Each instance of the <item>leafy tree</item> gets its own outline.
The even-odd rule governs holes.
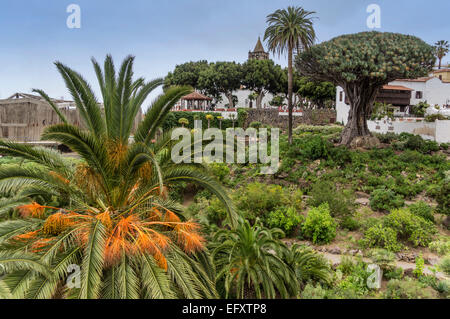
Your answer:
[[[272,101],[271,101],[268,103],[272,106],[281,106],[285,105],[285,98],[282,96],[281,96],[278,95],[273,97]]]
[[[350,104],[350,110],[348,123],[342,134],[341,140],[342,144],[350,145],[354,138],[372,136],[367,126],[367,118],[371,116],[373,104],[378,92],[382,86],[398,78],[415,78],[426,75],[432,70],[435,60],[433,48],[418,38],[413,36],[391,33],[369,32],[341,36],[315,46],[308,50],[298,55],[296,62],[297,70],[303,75],[318,80],[329,81],[344,88],[345,92]]]
[[[248,221],[241,220],[236,229],[230,230],[222,229],[214,236],[214,243],[213,258],[217,268],[217,279],[223,282],[226,298],[231,297],[242,299],[253,297],[260,299],[264,298],[275,299],[279,293],[283,299],[298,296],[298,283],[294,270],[284,262],[282,257],[286,254],[287,246],[275,238],[283,233],[276,229],[264,229],[258,221],[253,227]]]
[[[190,86],[196,89],[200,89],[199,82],[200,73],[205,70],[209,68],[208,62],[205,60],[195,62],[189,62],[176,66],[173,72],[169,72],[169,73],[164,80],[164,89],[168,89],[172,86]]]
[[[282,10],[278,10],[267,16],[267,22],[269,25],[266,30],[264,40],[268,40],[269,50],[280,55],[287,51],[288,59],[288,98],[289,120],[289,127],[288,131],[289,139],[289,144],[292,144],[293,116],[293,58],[294,50],[299,52],[303,49],[307,49],[314,44],[315,36],[315,32],[313,27],[312,16],[315,12],[309,12],[300,7],[294,7],[290,6],[286,9]]]
[[[319,109],[325,108],[325,102],[332,100],[334,100],[335,96],[336,89],[334,85],[330,82],[316,81],[310,79],[306,77],[300,77],[297,81],[296,85],[298,86],[297,94],[309,100],[315,104]]]
[[[242,69],[241,65],[235,62],[218,62],[212,63],[208,67],[200,73],[198,82],[199,88],[205,91],[208,95],[217,97],[223,94],[228,98],[230,108],[234,106],[233,91],[237,90],[241,87]]]
[[[0,140],[0,153],[28,160],[37,165],[0,168],[0,190],[21,200],[38,195],[57,197],[66,204],[59,207],[46,206],[33,202],[17,207],[21,218],[0,222],[0,263],[6,266],[6,276],[1,279],[2,287],[6,284],[14,297],[29,298],[75,297],[84,299],[99,298],[187,298],[216,297],[214,279],[197,223],[185,221],[176,207],[167,197],[171,187],[180,182],[194,182],[215,193],[224,202],[234,221],[230,201],[223,188],[201,168],[191,164],[176,165],[170,160],[171,148],[170,133],[156,140],[155,134],[175,102],[192,89],[184,87],[172,87],[156,99],[135,131],[133,142],[130,137],[138,110],[152,90],[163,84],[162,78],[146,83],[143,79],[133,80],[133,57],[126,57],[117,74],[111,56],[107,56],[103,68],[93,60],[104,103],[102,110],[88,83],[78,73],[57,61],[56,66],[73,98],[84,122],[85,130],[70,124],[63,114],[59,113],[62,124],[47,127],[42,138],[66,145],[82,159],[75,165],[56,151]],[[66,290],[65,286],[70,264],[81,265],[81,288]],[[58,108],[43,91],[37,90],[57,113]]]
[[[248,89],[257,94],[256,102],[257,108],[261,108],[262,100],[265,95],[269,92],[275,94],[283,91],[280,85],[282,82],[283,73],[281,67],[277,65],[271,60],[250,60],[243,64],[243,75],[242,84]]]
[[[442,59],[449,53],[450,47],[449,42],[444,40],[439,40],[441,41],[436,42],[435,47],[435,51],[437,59],[438,57],[439,63],[439,69],[441,69],[442,63]]]

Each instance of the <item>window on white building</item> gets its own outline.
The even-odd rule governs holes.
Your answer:
[[[423,97],[423,92],[421,91],[417,91],[416,94],[416,99],[422,99]]]

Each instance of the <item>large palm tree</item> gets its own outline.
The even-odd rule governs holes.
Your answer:
[[[312,46],[315,40],[315,31],[313,25],[313,16],[314,12],[307,11],[300,7],[294,7],[290,6],[286,9],[280,9],[267,16],[267,22],[269,25],[266,30],[264,40],[268,42],[269,50],[280,55],[287,51],[288,59],[288,98],[289,120],[289,127],[288,131],[289,139],[289,143],[292,144],[293,108],[293,56],[294,52],[299,52],[300,50],[307,49]]]
[[[239,299],[246,299],[251,297],[272,299],[277,297],[288,298],[297,296],[299,287],[294,269],[285,263],[283,258],[287,253],[287,248],[277,237],[281,231],[276,229],[266,229],[258,222],[252,227],[248,221],[241,220],[236,228],[231,230],[222,230],[216,233],[213,243],[213,258],[217,271],[217,280],[224,285],[225,297],[235,297]]]
[[[435,46],[436,50],[436,57],[438,58],[439,62],[439,69],[441,69],[442,65],[442,59],[449,53],[450,47],[449,42],[444,40],[439,40],[441,41],[436,42]]]
[[[35,164],[0,170],[0,192],[15,198],[3,202],[11,208],[14,200],[23,204],[18,207],[20,218],[0,223],[0,263],[6,267],[7,274],[0,282],[0,293],[10,293],[13,297],[40,298],[71,297],[84,298],[189,298],[216,297],[214,276],[198,225],[191,221],[186,221],[168,195],[171,185],[178,182],[194,182],[216,194],[226,204],[232,224],[235,220],[231,203],[224,189],[199,166],[188,164],[176,165],[171,160],[171,145],[170,132],[156,138],[156,134],[169,111],[180,98],[192,90],[186,87],[172,87],[154,101],[133,135],[135,118],[149,93],[163,83],[162,78],[146,83],[143,78],[133,79],[133,57],[126,57],[117,74],[111,56],[106,57],[103,68],[93,59],[93,63],[102,95],[104,107],[100,106],[91,88],[81,75],[61,63],[56,64],[83,120],[84,128],[77,127],[69,123],[63,113],[42,90],[36,90],[52,107],[59,116],[62,123],[45,129],[42,138],[64,144],[79,155],[80,161],[74,164],[55,151],[0,140],[0,153],[25,159]],[[80,288],[68,289],[66,284],[71,264],[81,265]],[[60,205],[30,202],[36,195],[58,199]]]

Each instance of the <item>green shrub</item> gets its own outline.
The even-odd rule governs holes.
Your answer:
[[[419,216],[425,219],[434,223],[435,221],[432,207],[428,205],[424,202],[420,201],[408,207],[412,214]]]
[[[314,184],[310,193],[311,197],[308,202],[309,206],[318,207],[326,202],[329,205],[330,211],[333,217],[343,218],[351,216],[353,214],[354,206],[354,200],[351,195],[347,192],[339,191],[336,189],[335,185],[330,182],[324,181],[320,181]]]
[[[364,238],[362,239],[362,243],[365,247],[372,248],[383,248],[393,252],[397,252],[401,250],[403,246],[398,242],[397,237],[397,232],[393,229],[389,227],[385,227],[381,224],[378,224],[369,228],[364,234]]]
[[[437,211],[448,216],[450,216],[450,171],[446,171],[446,176],[440,187],[437,191],[436,198],[436,200],[438,204]]]
[[[389,270],[393,268],[394,268],[396,257],[394,253],[388,250],[382,249],[377,248],[370,251],[370,257],[371,261],[379,266],[384,270]]]
[[[443,258],[439,266],[441,271],[443,271],[446,275],[450,276],[450,255],[447,255],[447,256]]]
[[[226,177],[230,175],[230,169],[227,164],[223,163],[212,163],[208,164],[209,169],[214,176],[220,181],[222,182],[224,181]]]
[[[306,238],[308,238],[312,240],[314,244],[326,244],[331,242],[336,236],[336,232],[337,224],[331,216],[330,211],[328,204],[323,204],[316,208],[311,209],[308,214],[305,222],[302,229]]]
[[[250,123],[249,127],[252,128],[256,129],[260,129],[262,127],[262,123],[260,122],[255,121],[255,122]]]
[[[303,221],[304,217],[298,214],[295,208],[291,207],[287,208],[286,207],[282,207],[273,212],[270,213],[267,219],[267,225],[272,228],[278,228],[283,230],[288,237],[292,236],[298,228]]]
[[[394,133],[390,132],[382,134],[378,133],[373,134],[381,141],[379,142],[386,144],[390,144],[394,141],[398,139],[398,135]]]
[[[432,287],[441,294],[447,299],[450,299],[450,280],[442,280],[440,281],[439,281]]]
[[[420,246],[427,247],[429,243],[433,240],[433,236],[437,233],[437,229],[433,223],[411,213],[410,209],[398,209],[393,211],[383,219],[383,226],[394,229],[398,235],[400,239],[409,241],[416,246]]]
[[[425,262],[422,256],[418,256],[417,258],[416,256],[416,263],[415,261],[416,266],[414,270],[413,269],[413,274],[419,279],[424,275],[425,263]]]
[[[438,255],[443,256],[449,254],[450,254],[450,240],[447,238],[443,238],[443,239],[432,242],[429,245],[430,250],[437,253]]]
[[[446,120],[447,120],[447,117],[441,114],[433,114],[425,117],[425,121],[427,122],[431,122],[432,123],[436,122],[436,120],[441,120],[439,121]]]
[[[404,270],[400,267],[394,267],[393,269],[389,270],[384,273],[384,277],[388,280],[392,280],[395,279],[399,280],[403,278],[404,274]]]
[[[194,129],[195,120],[199,120],[202,122],[202,126],[205,130],[207,128],[208,124],[207,116],[209,115],[213,117],[210,121],[211,127],[219,127],[220,125],[218,117],[222,114],[221,113],[209,112],[192,112],[177,111],[173,112],[170,112],[165,119],[162,127],[165,132],[171,129],[176,128],[180,126],[180,119],[184,119],[183,122],[185,122],[185,127],[190,129]],[[223,120],[221,125],[223,130],[233,127],[232,121],[227,119],[228,120]]]
[[[389,211],[389,210],[402,207],[404,205],[404,201],[401,197],[397,195],[392,191],[384,188],[374,190],[371,194],[370,201],[370,206],[373,210],[382,211]]]
[[[399,280],[395,279],[388,282],[386,291],[384,295],[385,299],[437,299],[438,297],[436,292],[430,287],[426,287],[418,281],[412,280]]]
[[[339,265],[337,268],[339,270],[345,275],[349,275],[352,274],[356,266],[356,264],[351,256],[343,256]]]
[[[329,157],[331,147],[331,143],[316,135],[311,138],[306,139],[302,146],[301,152],[304,157],[310,160],[314,161],[320,159],[325,159]]]
[[[269,185],[258,183],[251,183],[246,186],[236,194],[237,208],[247,214],[248,219],[253,220],[259,217],[264,219],[270,212],[275,210],[278,206],[283,206],[282,197],[283,190],[281,186],[275,185]]]
[[[326,299],[327,297],[327,290],[322,288],[322,286],[320,285],[315,286],[311,284],[307,284],[301,293],[301,299],[310,300],[315,300]]]
[[[342,299],[356,299],[364,297],[369,291],[369,289],[367,285],[367,281],[370,275],[370,274],[367,270],[367,264],[360,260],[350,268],[349,266],[346,272],[349,272],[342,281],[337,284],[334,291],[335,298]]]
[[[431,106],[425,102],[421,102],[416,105],[412,106],[410,111],[411,113],[412,114],[418,117],[424,117],[427,109]]]
[[[439,151],[440,147],[438,143],[434,141],[425,140],[420,136],[406,133],[402,133],[399,137],[401,141],[405,142],[405,148],[410,150],[414,150],[424,154],[430,154],[428,153]]]
[[[359,221],[352,217],[346,217],[341,221],[340,226],[343,230],[344,229],[351,231],[355,231],[358,230],[361,226],[359,222]]]
[[[302,207],[302,192],[294,187],[284,187],[277,185],[270,185],[259,183],[252,183],[247,185],[235,193],[234,196],[237,208],[252,222],[257,218],[264,220],[268,217],[269,213],[275,211],[279,208],[288,205],[299,211]]]

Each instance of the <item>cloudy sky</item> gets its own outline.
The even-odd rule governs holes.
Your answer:
[[[61,0],[0,0],[0,98],[5,98],[16,92],[29,92],[33,88],[41,88],[54,97],[69,96],[52,63],[59,60],[80,72],[94,84],[95,78],[90,62],[92,55],[100,61],[110,52],[118,64],[127,54],[136,55],[136,75],[150,79],[165,75],[177,64],[192,60],[231,61],[243,62],[247,59],[248,51],[254,47],[258,36],[263,36],[266,16],[279,8],[284,8],[290,5],[297,5],[316,12],[315,26],[319,42],[328,40],[338,35],[369,30],[366,23],[368,15],[366,8],[373,3],[381,6],[381,31],[387,31],[413,34],[432,44],[441,39],[450,40],[450,24],[448,20],[450,0],[430,0],[425,3],[421,0],[306,0],[300,1],[278,0]],[[77,4],[81,9],[81,29],[69,29],[66,24],[69,15],[66,11],[69,4]],[[284,57],[276,58],[277,63],[286,64]]]

